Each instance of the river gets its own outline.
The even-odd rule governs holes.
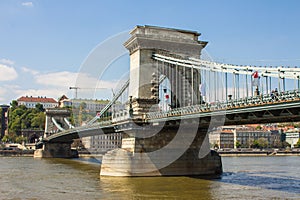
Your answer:
[[[272,156],[268,157],[222,157],[224,174],[221,179],[213,180],[206,180],[194,177],[145,177],[141,178],[107,177],[99,177],[99,162],[95,159],[36,159],[29,157],[0,157],[0,199],[28,199],[32,200],[49,199],[59,200],[94,199],[202,199],[270,199],[300,199],[300,156]]]

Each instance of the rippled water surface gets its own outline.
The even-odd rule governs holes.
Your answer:
[[[206,180],[195,177],[159,177],[133,178],[99,177],[100,164],[97,160],[91,159],[79,159],[75,160],[59,159],[37,159],[22,157],[0,157],[0,199],[53,199],[57,200],[64,199],[159,199],[300,199],[300,156],[286,156],[284,157],[222,157],[223,163],[224,174],[222,178],[217,180]]]

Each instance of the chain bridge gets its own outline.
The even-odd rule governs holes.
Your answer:
[[[218,126],[227,125],[300,121],[300,68],[280,66],[258,66],[225,64],[202,58],[201,52],[208,42],[198,40],[199,32],[149,26],[137,26],[131,32],[131,38],[124,43],[130,54],[130,77],[102,111],[85,125],[78,127],[73,127],[66,119],[67,114],[62,111],[56,115],[50,110],[46,112],[48,118],[46,126],[56,127],[56,131],[52,132],[46,127],[45,137],[37,143],[36,157],[72,157],[70,145],[74,139],[96,135],[120,132],[123,136],[122,143],[122,148],[109,151],[103,156],[100,174],[105,176],[151,176],[174,175],[220,175],[222,171],[221,157],[215,152],[210,150],[207,133]],[[115,109],[115,104],[122,104],[121,109]],[[110,116],[105,115],[109,109],[113,111]]]

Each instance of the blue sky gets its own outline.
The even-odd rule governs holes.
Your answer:
[[[75,85],[77,73],[87,57],[96,46],[111,36],[130,29],[137,25],[152,25],[192,30],[202,33],[201,39],[209,42],[206,51],[216,61],[237,64],[270,65],[283,65],[300,66],[300,1],[294,0],[264,0],[182,1],[163,1],[159,0],[145,1],[132,1],[62,0],[25,1],[17,0],[0,0],[0,104],[7,104],[23,95],[42,96],[48,96],[56,99],[64,93],[73,98],[74,92],[69,90],[69,86]],[[118,77],[114,77],[111,71],[111,81],[107,80],[103,87],[113,87]]]

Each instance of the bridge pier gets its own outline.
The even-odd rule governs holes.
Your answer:
[[[42,149],[36,149],[34,153],[34,158],[76,158],[78,157],[78,153],[77,150],[71,149],[71,143],[73,142],[58,142],[56,143],[44,143]]]
[[[182,120],[164,123],[148,124],[142,122],[145,114],[154,110],[159,110],[158,102],[164,98],[160,99],[158,90],[160,82],[161,75],[163,75],[169,80],[170,84],[171,97],[173,105],[177,108],[199,103],[200,101],[200,95],[199,86],[201,82],[199,77],[200,71],[192,68],[178,68],[176,64],[164,66],[159,65],[157,61],[153,59],[153,54],[158,52],[167,53],[171,52],[181,57],[199,58],[201,54],[201,50],[206,46],[207,42],[198,40],[199,33],[192,31],[165,28],[149,26],[138,26],[131,31],[131,38],[123,44],[130,51],[130,72],[129,95],[132,99],[129,109],[132,110],[132,120],[138,124],[128,122],[126,128],[117,131],[123,132],[122,149],[112,150],[103,156],[100,175],[107,176],[146,176],[201,175],[209,175],[213,176],[222,174],[222,165],[220,156],[217,153],[210,151],[207,135],[208,127],[199,127],[199,120],[192,121]]]
[[[207,135],[208,128],[199,128],[190,124],[186,125],[165,126],[158,133],[150,137],[145,136],[145,134],[151,135],[153,131],[157,131],[157,127],[148,127],[148,129],[140,130],[136,129],[130,133],[131,137],[126,138],[122,140],[122,148],[110,151],[103,156],[100,174],[102,176],[195,176],[218,177],[222,174],[222,166],[221,157],[214,151],[210,151]],[[144,138],[139,137],[143,134]],[[136,135],[136,137],[132,137],[132,135]]]

